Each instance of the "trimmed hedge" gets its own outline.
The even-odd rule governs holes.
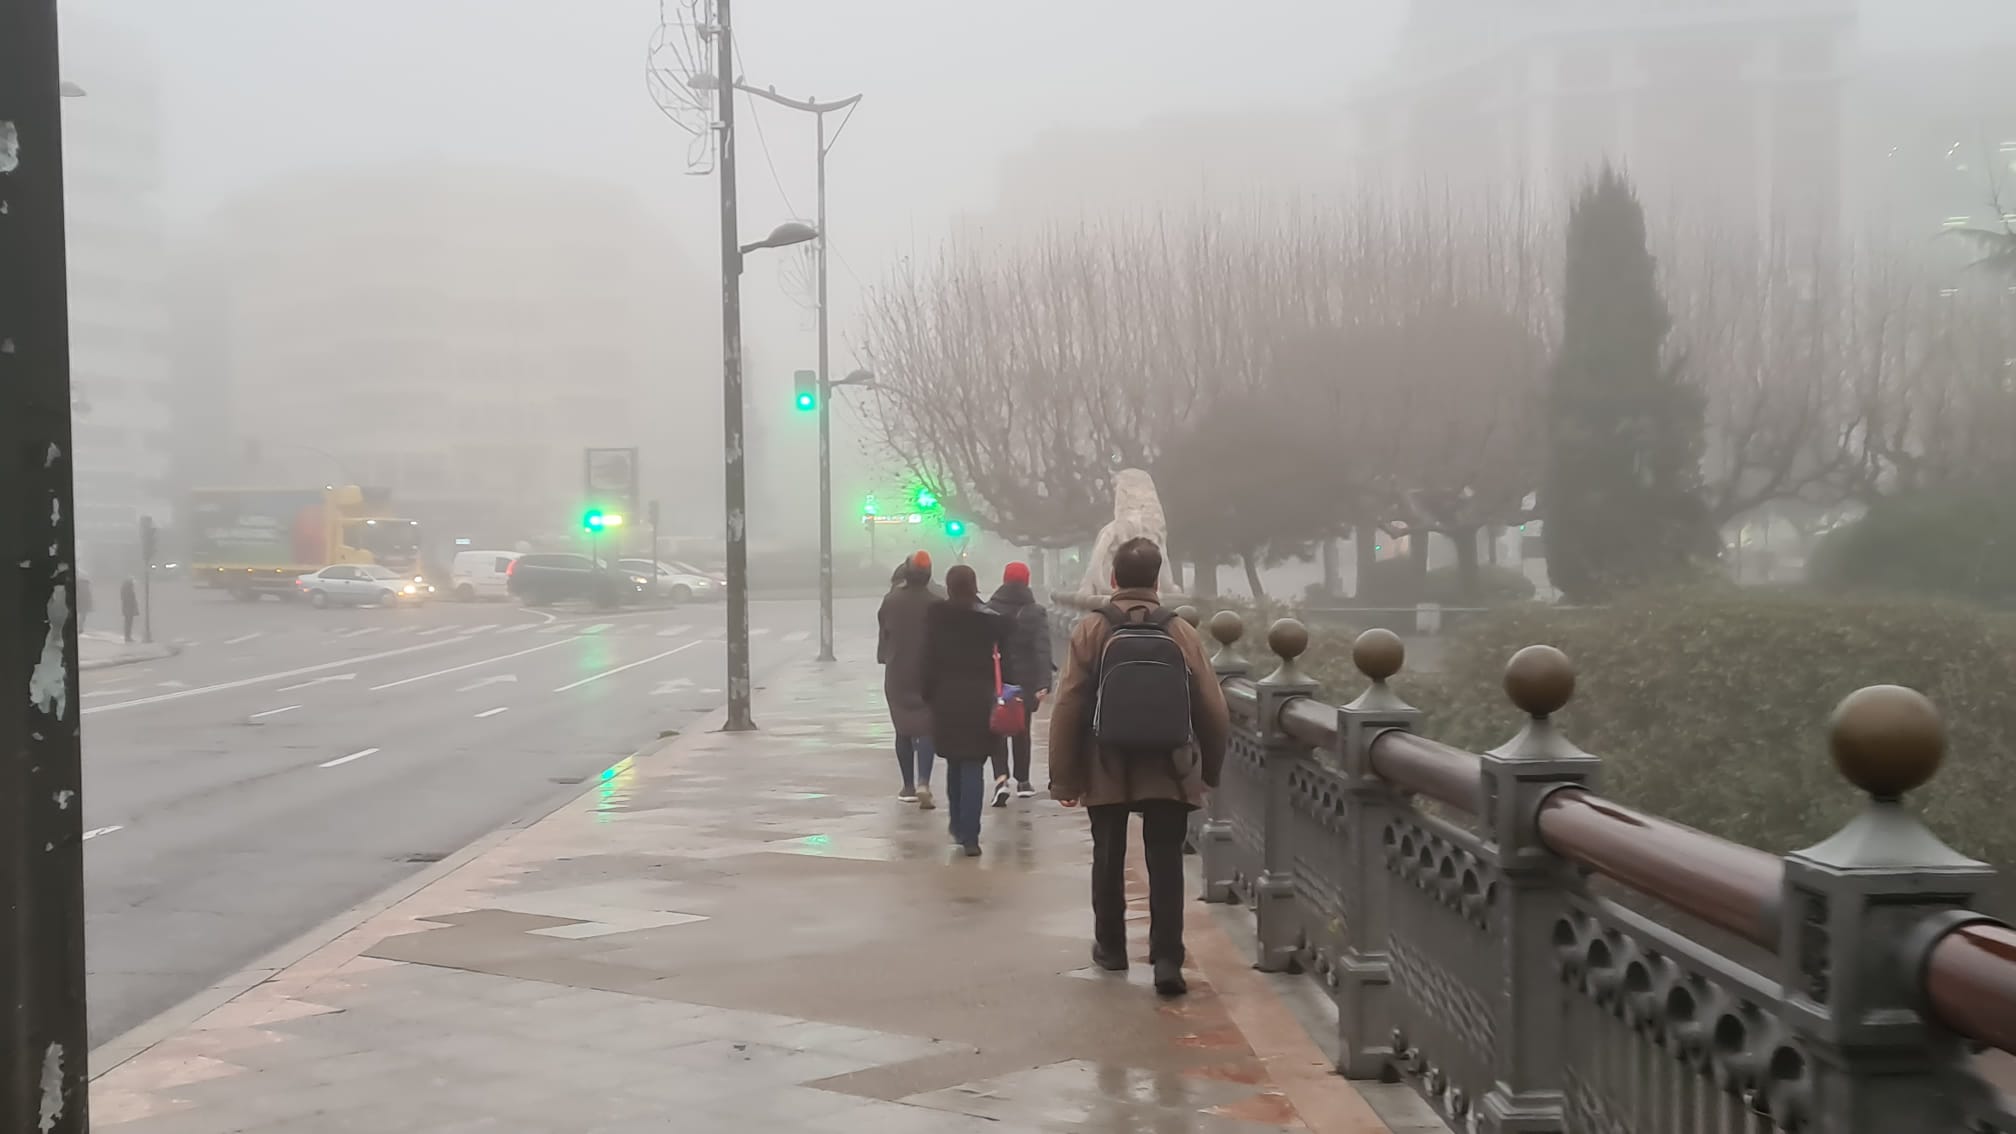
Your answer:
[[[2016,607],[2016,496],[1999,490],[1941,492],[1879,501],[1864,517],[1824,535],[1809,558],[1808,577],[1814,584],[1830,589],[1908,592],[1921,596],[1965,599],[2003,608]]]
[[[1893,682],[1931,696],[1945,715],[1951,740],[1945,763],[1931,784],[1911,794],[1911,802],[1940,836],[1959,850],[2011,869],[2016,860],[2016,619],[1938,602],[1872,602],[1758,588],[1702,587],[1638,595],[1603,609],[1514,608],[1481,616],[1449,641],[1441,674],[1397,677],[1395,689],[1426,712],[1425,734],[1479,752],[1511,738],[1521,722],[1500,687],[1505,660],[1521,646],[1545,641],[1564,650],[1578,669],[1578,692],[1560,722],[1576,744],[1605,758],[1601,790],[1635,807],[1775,853],[1812,845],[1836,831],[1859,806],[1858,794],[1838,776],[1826,751],[1825,721],[1837,701],[1860,686]],[[1364,686],[1348,661],[1349,642],[1324,640],[1312,647],[1307,663],[1334,700],[1348,699]],[[1248,657],[1265,657],[1257,642]]]

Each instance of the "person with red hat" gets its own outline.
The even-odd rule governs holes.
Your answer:
[[[931,588],[931,560],[928,553],[920,549],[903,562],[892,579],[892,588],[879,609],[877,659],[885,668],[885,696],[895,734],[895,748],[901,779],[898,800],[929,810],[935,806],[930,787],[934,754],[932,713],[924,694],[925,681],[924,664],[925,634],[928,610],[941,600]]]
[[[1036,795],[1031,772],[1032,744],[1030,726],[1042,701],[1049,695],[1054,671],[1046,609],[1038,603],[1030,585],[1031,574],[1027,563],[1016,561],[1004,567],[1003,580],[989,600],[988,606],[1010,622],[1007,649],[1009,668],[1018,675],[1025,710],[1023,730],[1009,738],[1013,764],[1011,781],[1008,752],[995,752],[993,759],[994,774],[993,807],[1005,807],[1012,794],[1028,799]]]

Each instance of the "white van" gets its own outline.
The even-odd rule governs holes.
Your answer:
[[[453,561],[450,580],[450,592],[458,601],[508,598],[508,572],[521,553],[514,551],[463,551],[457,553]]]

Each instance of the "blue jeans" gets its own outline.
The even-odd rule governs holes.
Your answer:
[[[979,840],[983,802],[986,794],[985,779],[985,760],[948,760],[946,790],[949,814],[949,830],[955,842],[962,846],[976,845]]]
[[[930,787],[934,750],[931,738],[927,736],[910,737],[899,734],[895,738],[895,750],[904,788],[913,791],[917,786]]]

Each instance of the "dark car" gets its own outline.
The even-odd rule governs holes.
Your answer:
[[[562,601],[591,601],[604,607],[635,601],[647,588],[649,583],[604,562],[598,566],[585,555],[567,553],[533,553],[520,556],[506,568],[507,592],[530,605],[546,605]]]

